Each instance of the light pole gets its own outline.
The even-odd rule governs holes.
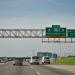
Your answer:
[[[59,43],[60,45],[59,44],[60,48],[60,53],[59,51],[60,54],[60,58],[62,56],[61,51],[61,43]]]

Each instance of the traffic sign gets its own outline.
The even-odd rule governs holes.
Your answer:
[[[75,29],[69,29],[67,30],[68,34],[68,37],[73,38],[75,38]]]
[[[60,28],[60,25],[52,25],[52,29],[51,27],[46,27],[46,37],[53,38],[62,38],[66,37],[66,28]]]
[[[48,27],[46,29],[46,35],[52,35],[50,34],[54,32],[53,31],[52,28]]]
[[[60,32],[60,25],[52,25],[53,33],[57,34],[58,33]]]
[[[52,25],[52,28],[60,28],[60,25]]]
[[[66,38],[66,28],[60,28],[60,36],[65,36]]]

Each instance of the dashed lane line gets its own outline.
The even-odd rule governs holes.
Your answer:
[[[29,68],[33,69],[36,73],[37,75],[41,75],[40,74],[38,71],[34,70],[34,69],[32,66]]]
[[[39,71],[38,73],[37,71],[36,74],[40,75]]]

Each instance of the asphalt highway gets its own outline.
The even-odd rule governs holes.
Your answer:
[[[31,64],[24,62],[23,64],[25,65],[21,66],[13,66],[12,62],[7,62],[9,63],[0,64],[0,75],[75,75],[74,73],[68,71],[57,69],[51,67],[47,67],[43,65],[29,65]]]

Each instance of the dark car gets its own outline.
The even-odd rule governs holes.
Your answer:
[[[22,66],[23,64],[23,58],[15,58],[13,62],[13,65],[16,66]]]

